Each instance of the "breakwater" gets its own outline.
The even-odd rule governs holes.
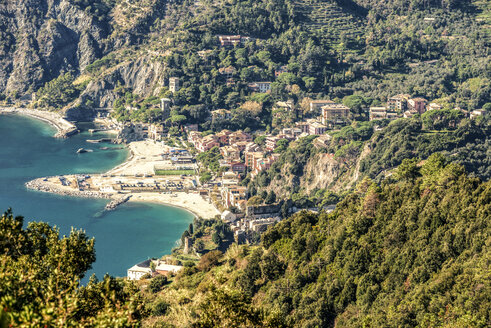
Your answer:
[[[105,206],[105,211],[109,211],[114,210],[120,205],[126,203],[131,197],[131,195],[127,195],[120,198],[112,200],[112,201]]]
[[[33,190],[61,195],[66,196],[80,197],[87,198],[99,198],[110,199],[111,197],[109,194],[95,191],[70,189],[66,189],[62,187],[47,183],[45,180],[46,178],[40,178],[29,181],[25,184],[26,188]],[[47,177],[48,178],[52,177]]]

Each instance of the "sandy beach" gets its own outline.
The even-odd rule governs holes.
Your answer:
[[[177,175],[161,176],[154,176],[155,167],[162,167],[166,169],[173,169],[173,164],[168,160],[164,160],[162,154],[168,152],[171,148],[159,142],[147,140],[143,141],[130,142],[127,146],[130,151],[130,156],[125,162],[103,174],[94,174],[80,182],[79,179],[84,175],[70,175],[40,178],[27,182],[26,187],[30,189],[69,196],[117,199],[124,195],[131,195],[130,202],[150,202],[179,207],[189,211],[195,215],[204,218],[212,218],[221,213],[214,206],[197,193],[193,192],[196,187],[197,176],[181,176]],[[76,125],[64,119],[57,113],[13,107],[0,107],[0,113],[26,115],[47,122],[58,130],[55,137],[66,137],[78,131]],[[68,181],[67,185],[63,184],[61,180]]]
[[[11,114],[15,114],[27,116],[41,120],[49,124],[57,129],[57,134],[56,132],[55,137],[60,137],[62,138],[67,137],[78,132],[76,125],[64,119],[60,114],[53,112],[22,108],[14,107],[0,107],[0,113]]]
[[[146,141],[138,141],[132,142],[127,145],[130,152],[130,156],[126,162],[108,171],[107,174],[121,175],[150,174],[154,174],[154,166],[163,164],[162,154],[170,149],[169,147],[153,141],[144,140]]]
[[[133,202],[150,202],[163,204],[182,208],[191,212],[195,215],[204,218],[211,218],[221,214],[212,204],[208,202],[199,195],[194,193],[176,192],[177,193],[169,194],[143,193],[133,194],[132,198],[128,201]]]
[[[35,190],[71,196],[107,198],[118,199],[125,195],[131,195],[130,202],[150,202],[179,207],[187,210],[197,216],[207,219],[215,217],[221,213],[210,202],[198,194],[196,190],[196,176],[171,175],[154,175],[154,167],[161,167],[172,169],[177,167],[169,160],[164,158],[162,154],[168,152],[171,148],[161,143],[149,140],[132,142],[127,145],[130,151],[130,155],[127,161],[103,174],[79,175],[67,175],[36,179],[27,183],[27,187]],[[195,167],[196,163],[191,165]]]

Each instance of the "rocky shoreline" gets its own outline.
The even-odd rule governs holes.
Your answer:
[[[86,198],[98,198],[109,199],[113,198],[109,194],[95,191],[66,190],[58,187],[47,185],[43,180],[46,178],[39,178],[25,183],[26,188],[42,192],[58,194],[58,195],[67,196],[79,197]]]
[[[31,117],[45,122],[56,128],[58,132],[53,136],[56,138],[66,138],[79,132],[79,131],[76,125],[68,121],[62,117],[57,113],[50,112],[23,108],[11,107],[0,107],[0,113],[4,113],[17,114]]]

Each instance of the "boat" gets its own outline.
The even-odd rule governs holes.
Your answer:
[[[78,154],[90,152],[93,152],[93,150],[89,149],[81,148],[77,150],[77,152]]]

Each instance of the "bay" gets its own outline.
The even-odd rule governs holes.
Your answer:
[[[107,143],[89,144],[85,139],[96,139],[109,136],[103,133],[90,134],[86,131],[92,125],[81,125],[82,132],[67,139],[52,138],[56,130],[44,122],[16,115],[0,115],[0,211],[4,211],[11,206],[15,215],[23,215],[26,221],[43,221],[58,227],[62,235],[68,235],[72,227],[84,230],[88,236],[95,237],[96,259],[92,270],[86,275],[85,282],[90,274],[95,273],[99,279],[106,273],[116,276],[125,276],[128,268],[137,263],[150,257],[158,257],[169,253],[193,218],[192,214],[179,208],[149,203],[128,203],[111,212],[106,213],[101,217],[96,217],[97,213],[101,212],[108,200],[67,197],[27,190],[24,183],[35,178],[64,174],[95,173],[104,172],[125,161],[128,155],[127,148]],[[92,149],[93,152],[81,154],[75,153],[78,148]],[[107,146],[107,150],[99,149]]]

